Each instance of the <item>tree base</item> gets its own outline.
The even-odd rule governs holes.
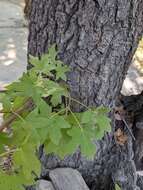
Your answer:
[[[42,166],[42,170],[41,174],[40,179],[51,180],[50,176],[50,172],[56,168],[73,168],[79,171],[84,179],[90,190],[114,190],[116,182],[120,186],[122,190],[139,190],[143,189],[143,177],[136,174],[136,167],[138,168],[139,166],[143,167],[141,162],[143,157],[142,151],[139,151],[139,148],[143,148],[142,147],[143,142],[140,136],[142,134],[141,119],[143,117],[139,117],[143,112],[143,94],[128,97],[122,96],[119,99],[118,106],[116,107],[121,108],[122,106],[122,113],[127,123],[136,139],[136,141],[133,141],[132,137],[128,130],[122,121],[116,120],[115,125],[116,123],[115,130],[110,134],[106,134],[101,141],[96,142],[97,146],[97,151],[94,160],[88,160],[80,154],[80,150],[77,150],[73,155],[67,156],[62,160],[57,156],[53,154],[47,155],[43,152],[43,147],[41,146],[39,150],[39,158],[41,162]],[[126,141],[121,145],[116,137],[116,131],[120,127],[121,129],[127,137],[127,141]],[[132,154],[134,149],[135,154],[136,155]],[[136,162],[134,164],[133,158]]]

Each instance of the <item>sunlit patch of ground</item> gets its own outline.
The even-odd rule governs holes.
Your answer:
[[[134,63],[136,66],[141,75],[143,76],[143,37],[142,40],[140,42],[137,50],[134,58]]]
[[[22,0],[0,0],[0,86],[11,82],[12,81],[16,80],[26,69],[27,59],[27,29],[24,25],[23,9],[23,5],[24,1]]]
[[[0,91],[2,91],[4,86],[5,86],[9,83],[15,80],[26,70],[27,58],[27,29],[28,28],[24,27],[24,19],[23,12],[24,0],[0,0]],[[2,121],[2,115],[0,112],[0,124]],[[0,105],[0,111],[1,109],[1,103]]]
[[[128,95],[135,94],[139,94],[142,90],[143,92],[143,38],[140,42],[136,52],[134,56],[132,65],[130,67],[126,78],[123,85],[122,92],[123,94]]]

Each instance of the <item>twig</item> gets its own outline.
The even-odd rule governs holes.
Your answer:
[[[135,142],[135,140],[136,140],[134,136],[127,123],[125,119],[123,117],[122,120],[124,123],[129,133]]]
[[[5,129],[9,128],[9,126],[16,118],[17,120],[17,117],[21,115],[25,110],[32,110],[34,105],[32,100],[33,99],[29,98],[22,107],[18,109],[14,112],[12,110],[12,114],[8,117],[8,119],[3,122],[0,127],[0,132],[1,132]]]
[[[0,93],[5,93],[7,90],[4,88],[0,88]]]

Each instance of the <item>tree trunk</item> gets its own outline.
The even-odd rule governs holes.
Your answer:
[[[122,84],[142,33],[143,31],[143,0],[86,0],[32,0],[29,30],[28,54],[35,56],[39,56],[47,52],[48,47],[49,47],[56,42],[59,53],[59,57],[63,62],[71,67],[71,73],[69,73],[67,82],[70,87],[70,92],[72,97],[77,99],[84,104],[88,106],[93,106],[104,105],[113,108],[122,86]],[[46,169],[51,169],[57,167],[69,167],[76,168],[80,171],[89,187],[92,190],[109,190],[114,189],[114,183],[118,182],[123,190],[133,190],[138,189],[136,185],[136,171],[133,160],[132,140],[127,131],[128,141],[125,146],[121,146],[115,142],[114,134],[107,134],[102,141],[98,142],[98,149],[94,161],[88,161],[80,155],[78,151],[72,156],[66,157],[63,162],[53,155],[45,156],[43,153],[40,158],[44,168],[42,174],[45,178]],[[79,112],[83,109],[81,106],[73,104],[72,109]]]

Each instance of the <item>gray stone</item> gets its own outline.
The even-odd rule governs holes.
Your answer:
[[[40,180],[37,182],[36,189],[37,190],[55,190],[51,182],[44,180]]]
[[[49,175],[53,183],[56,190],[89,190],[89,189],[83,179],[80,173],[76,170],[69,168],[58,168],[56,169],[51,171]]]

